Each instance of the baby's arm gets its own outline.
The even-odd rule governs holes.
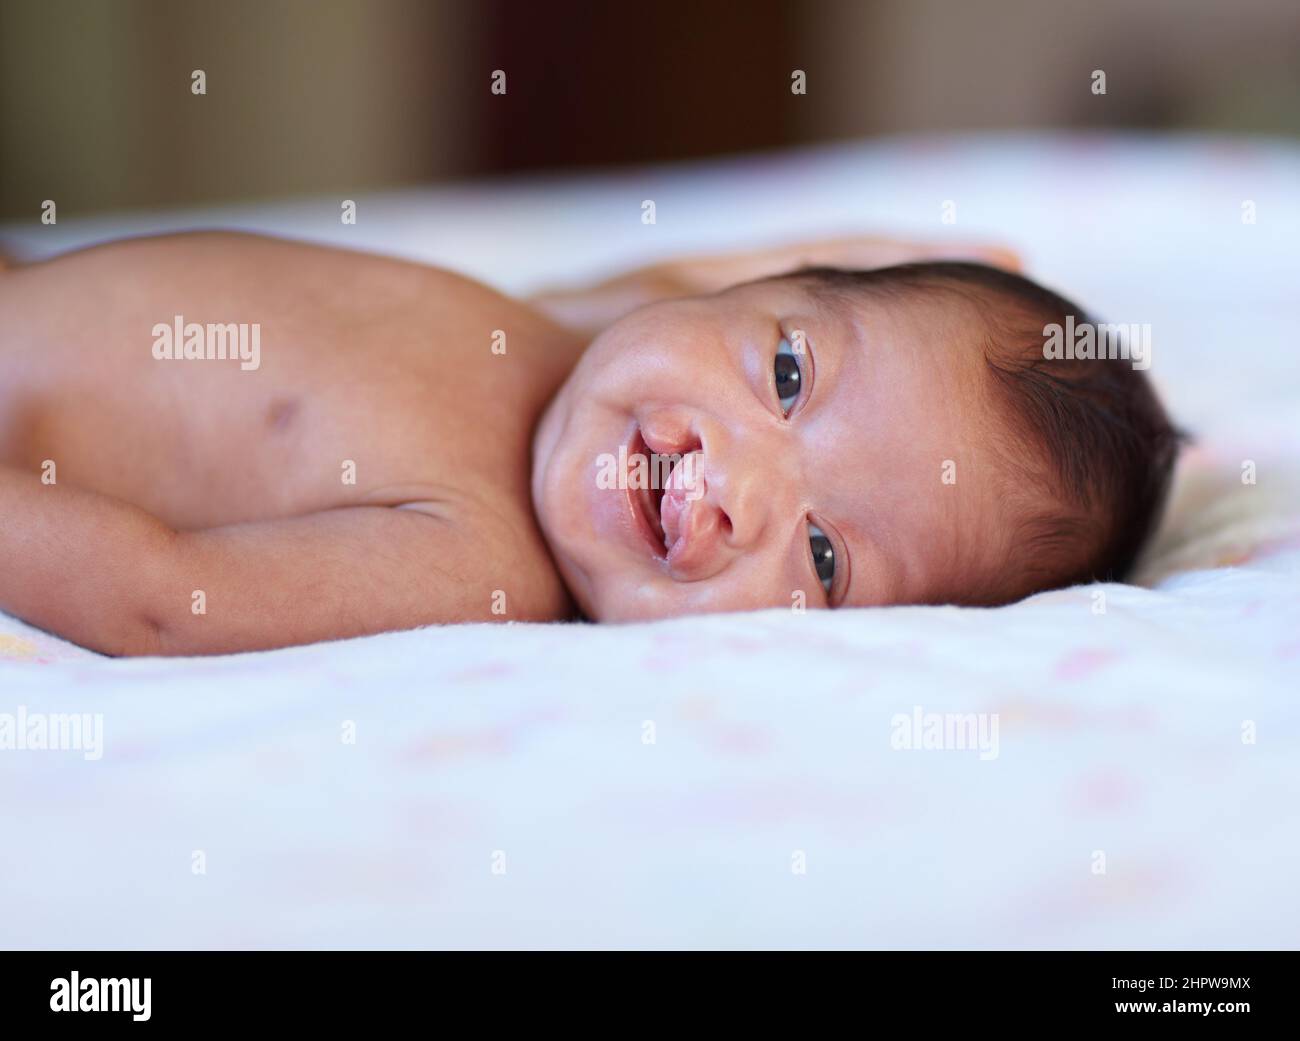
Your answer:
[[[786,273],[802,267],[819,266],[866,269],[922,260],[973,260],[1018,271],[1020,261],[1011,250],[987,244],[923,243],[862,236],[811,241],[724,254],[678,258],[637,269],[595,285],[542,291],[530,298],[530,302],[560,324],[592,336],[635,308],[665,299],[716,292],[738,283]]]
[[[43,485],[37,475],[0,465],[0,609],[94,650],[113,655],[194,655],[256,650],[405,628],[436,621],[491,620],[491,580],[481,573],[481,558],[457,524],[427,511],[377,506],[346,507],[295,518],[179,533],[144,511],[110,497],[61,484]],[[510,618],[530,617],[530,598],[524,575],[514,569]]]

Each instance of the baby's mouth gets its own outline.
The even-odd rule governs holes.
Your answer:
[[[635,482],[638,486],[634,488],[629,481],[629,491],[639,526],[655,555],[661,559],[667,559],[664,529],[661,520],[661,510],[667,476],[667,472],[660,475],[659,470],[667,467],[667,461],[659,459],[649,450],[638,426],[628,447],[628,459],[629,475],[639,473],[648,475],[648,480]]]

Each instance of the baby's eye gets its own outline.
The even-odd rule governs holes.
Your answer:
[[[774,362],[775,385],[778,398],[784,413],[788,415],[799,397],[801,391],[802,375],[799,359],[794,353],[788,340],[783,336],[779,343]]]
[[[816,525],[808,523],[810,547],[816,571],[828,596],[831,592],[835,573],[835,553],[831,541]]]

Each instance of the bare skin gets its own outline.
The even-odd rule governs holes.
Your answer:
[[[882,264],[934,254],[922,247],[860,239],[663,265],[585,290],[556,291],[525,304],[447,271],[377,257],[244,235],[205,233],[116,242],[0,274],[0,609],[108,655],[207,654],[271,648],[443,622],[565,619],[587,604],[574,601],[533,511],[533,433],[593,336],[635,307],[813,263]],[[157,360],[151,330],[176,315],[188,322],[260,324],[260,366],[245,372],[237,360]]]

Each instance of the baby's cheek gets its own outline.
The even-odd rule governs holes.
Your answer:
[[[639,391],[666,395],[669,401],[696,382],[709,376],[725,364],[726,331],[702,313],[695,313],[686,302],[674,302],[646,307],[623,319],[599,338],[588,351],[597,355],[600,362],[602,381],[634,383]]]

